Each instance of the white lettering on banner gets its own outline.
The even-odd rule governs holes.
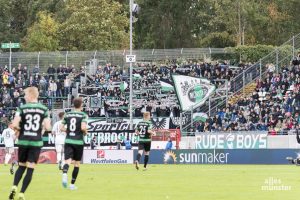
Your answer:
[[[102,145],[116,143],[117,141],[118,140],[123,141],[123,138],[129,138],[133,144],[137,143],[138,142],[135,133],[122,132],[118,133],[112,132],[92,132],[88,134],[88,137],[85,137],[84,140],[86,144],[89,144],[91,138],[96,137],[97,141],[98,144]]]
[[[218,153],[214,150],[213,149],[213,153],[180,153],[179,156],[179,163],[192,164],[226,164],[228,161],[228,157],[229,153]]]
[[[239,148],[237,149],[243,148],[243,135],[237,135],[236,139],[237,137],[237,141],[236,144],[237,144],[236,148]]]
[[[224,135],[211,135],[211,137],[197,137],[197,140],[200,144],[202,141],[202,146],[203,148],[201,149],[214,149],[218,148],[222,146],[224,146]]]
[[[86,164],[132,164],[133,162],[133,150],[84,150],[83,157],[83,163]]]
[[[202,134],[198,134],[196,137],[196,149],[263,149],[267,148],[267,133],[241,133],[238,132],[234,133],[220,133]]]
[[[246,135],[245,138],[245,143],[244,141],[245,146],[244,144],[245,148],[250,149],[248,148],[253,148],[252,144],[251,146],[252,142],[252,139],[250,135]],[[255,139],[253,140],[253,144],[255,144]],[[255,136],[253,137],[255,138]]]
[[[259,135],[260,146],[263,148],[264,147],[268,148],[267,147],[267,136],[265,140],[264,135]]]
[[[55,144],[55,135],[51,134],[48,134],[48,144]]]

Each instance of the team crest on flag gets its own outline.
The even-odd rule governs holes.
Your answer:
[[[175,87],[176,94],[180,104],[182,111],[185,111],[191,109],[192,107],[195,108],[200,106],[203,105],[210,95],[212,95],[215,90],[215,85],[211,84],[209,80],[203,78],[199,78],[181,75],[179,75],[173,74],[172,77]]]

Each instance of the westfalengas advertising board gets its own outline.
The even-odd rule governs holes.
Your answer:
[[[83,163],[86,164],[132,164],[133,162],[133,151],[131,150],[84,150],[83,157]]]

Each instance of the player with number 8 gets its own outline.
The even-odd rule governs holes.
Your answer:
[[[71,184],[69,187],[70,190],[74,190],[78,188],[74,185],[77,178],[79,172],[79,168],[81,160],[83,154],[84,144],[84,137],[87,133],[87,120],[88,118],[86,113],[82,112],[82,105],[83,103],[81,98],[75,98],[73,102],[75,110],[68,113],[66,113],[61,125],[61,130],[66,132],[65,149],[64,148],[65,156],[65,163],[63,169],[62,184],[64,188],[67,188],[68,182],[68,178],[67,173],[70,165],[74,160],[74,168],[72,173],[72,177]]]

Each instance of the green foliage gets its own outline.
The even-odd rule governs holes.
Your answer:
[[[134,24],[136,36],[135,45],[138,48],[173,48],[196,47],[196,36],[194,32],[195,25],[200,22],[196,19],[199,19],[198,12],[196,9],[193,9],[194,4],[194,0],[171,0],[173,1],[165,0],[158,1],[140,0],[142,1],[137,1],[141,7],[141,12],[139,16],[136,24]]]
[[[255,62],[259,60],[261,58],[267,55],[274,50],[274,47],[269,45],[260,45],[250,46],[242,45],[235,47],[227,48],[227,50],[230,50],[237,54],[241,56],[241,60],[247,62]]]
[[[133,24],[134,30],[134,48],[182,48],[205,47],[221,47],[262,44],[278,46],[292,36],[300,32],[300,23],[298,23],[300,16],[299,8],[300,0],[224,0],[220,1],[212,0],[162,0],[158,1],[152,0],[134,0],[141,7],[137,22]],[[42,12],[49,13],[55,22],[59,24],[58,45],[42,45],[44,50],[51,50],[55,47],[59,50],[73,50],[118,49],[128,48],[129,38],[128,32],[129,28],[129,0],[12,0],[0,0],[0,42],[18,42],[23,41],[27,42],[29,33],[33,38],[32,28],[40,21],[38,13]],[[38,32],[34,43],[39,44],[38,37],[43,41],[46,35]],[[33,45],[29,49],[26,42],[26,50],[34,50]]]
[[[209,47],[218,48],[234,46],[235,44],[235,42],[234,37],[233,37],[227,32],[216,32],[208,35],[204,39],[200,40],[200,46],[203,47]]]
[[[227,45],[248,45],[263,44],[278,45],[285,41],[294,34],[300,32],[300,25],[296,19],[300,15],[296,8],[300,7],[300,1],[294,0],[290,1],[278,0],[267,1],[249,0],[224,0],[220,1],[210,0],[188,0],[184,1],[178,0],[174,0],[170,1],[166,0],[159,1],[147,0],[138,0],[141,7],[141,14],[138,22],[135,26],[136,28],[135,32],[137,36],[136,41],[136,45],[140,48],[176,48],[202,46],[227,47]]]
[[[51,14],[49,14],[45,12],[39,12],[38,15],[38,20],[37,22],[33,24],[33,26],[28,29],[28,32],[24,40],[23,45],[25,50],[28,51],[54,51],[58,49],[59,42],[58,37],[58,32],[59,24],[52,18]]]
[[[127,31],[129,24],[126,12],[121,8],[123,8],[121,4],[117,2],[109,0],[68,0],[66,7],[68,14],[66,21],[62,23],[60,29],[61,45],[64,49],[75,50],[119,49],[128,47],[129,39],[129,35]]]
[[[249,62],[256,62],[260,59],[268,55],[277,49],[278,51],[278,62],[280,62],[283,64],[288,64],[293,56],[292,55],[292,46],[288,45],[277,47],[270,45],[249,45],[251,46],[245,45],[239,45],[241,46],[233,47],[229,47],[225,49],[228,52],[232,52],[237,55],[237,60],[241,59],[242,61]],[[272,57],[274,62],[276,54],[277,53],[272,53],[275,55],[271,55],[271,59]]]
[[[11,41],[11,38],[7,36],[10,35],[10,21],[11,13],[9,11],[10,7],[9,2],[10,4],[10,0],[0,0],[0,35],[0,42],[7,42]]]

